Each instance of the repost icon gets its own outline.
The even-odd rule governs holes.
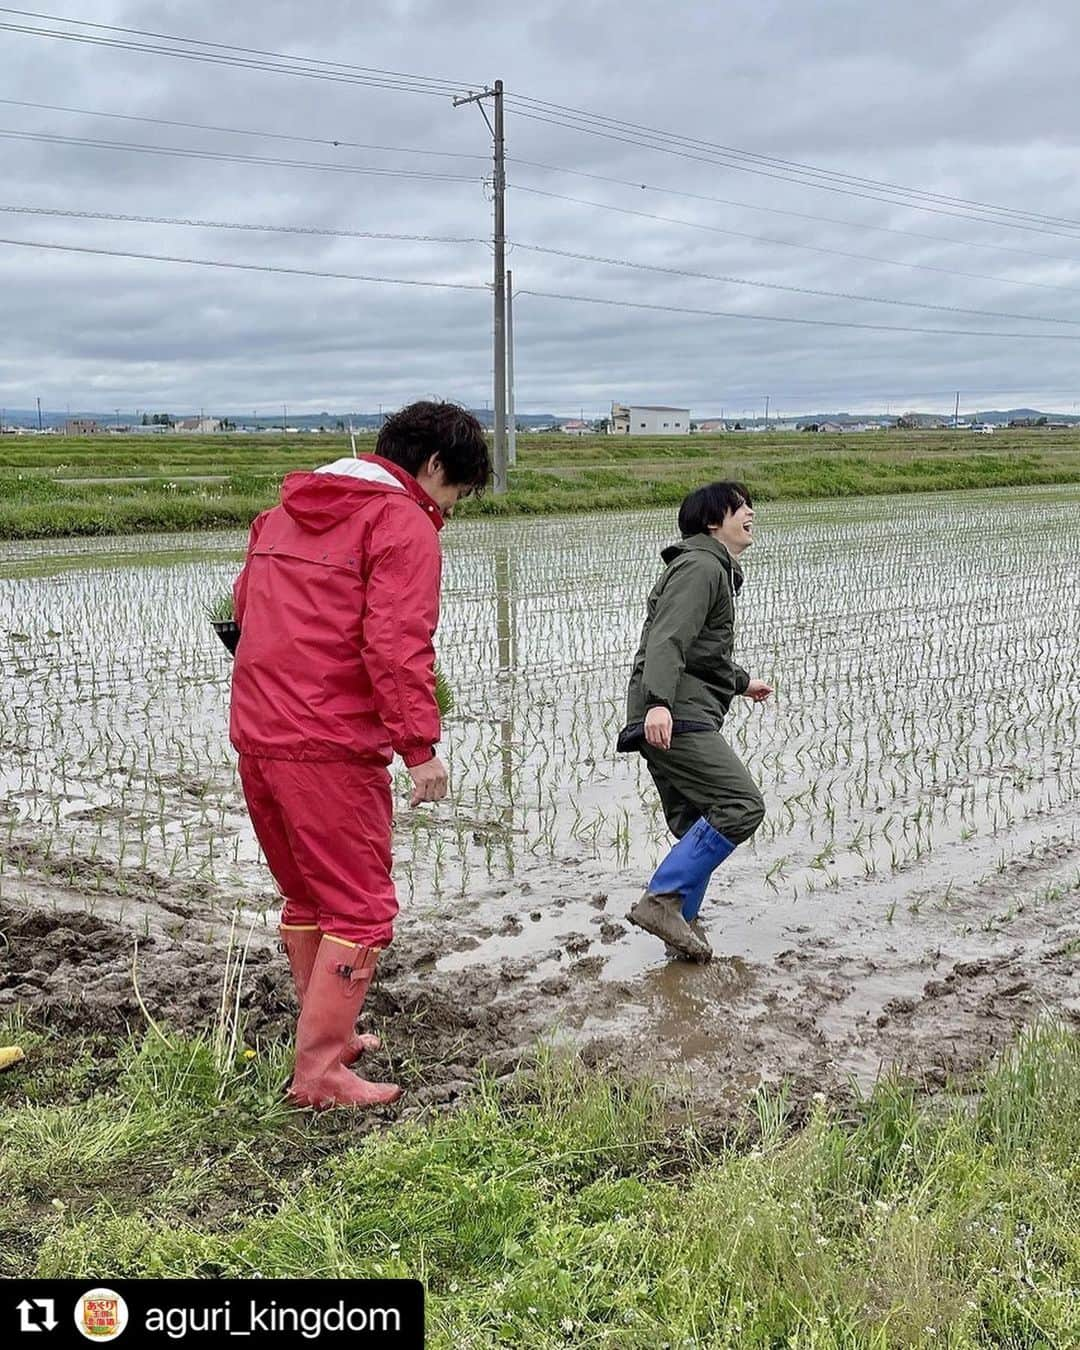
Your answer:
[[[52,1331],[58,1324],[55,1315],[55,1302],[51,1299],[42,1299],[28,1300],[24,1299],[17,1306],[20,1316],[20,1332],[25,1333]]]

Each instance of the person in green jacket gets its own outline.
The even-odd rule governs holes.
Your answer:
[[[678,840],[652,876],[643,895],[627,915],[630,922],[661,938],[680,955],[698,960],[709,960],[713,952],[696,918],[713,871],[738,845],[753,836],[766,811],[760,790],[720,730],[733,698],[740,695],[761,703],[773,693],[771,685],[752,677],[733,660],[735,599],[744,581],[739,559],[753,541],[754,512],[749,491],[742,483],[722,481],[695,490],[683,501],[677,519],[682,541],[662,551],[665,570],[648,598],[646,617],[628,688],[627,725],[619,737],[619,749],[641,752],[659,792],[668,827]]]

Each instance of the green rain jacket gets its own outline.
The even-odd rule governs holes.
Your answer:
[[[721,542],[707,534],[697,534],[661,551],[666,569],[649,596],[641,640],[630,677],[627,700],[627,727],[620,739],[620,748],[636,750],[644,717],[652,707],[663,706],[671,710],[677,731],[720,729],[733,697],[745,691],[751,678],[733,659],[735,609],[734,598],[743,584],[742,570]]]

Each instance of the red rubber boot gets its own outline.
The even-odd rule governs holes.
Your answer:
[[[290,965],[298,1004],[302,1010],[306,991],[322,935],[317,927],[280,925],[279,934]],[[346,1045],[342,1058],[343,1063],[352,1064],[366,1051],[379,1050],[381,1043],[378,1036],[354,1031]]]
[[[342,1057],[373,976],[380,949],[348,944],[323,935],[312,965],[297,1029],[295,1067],[288,1097],[295,1105],[322,1109],[334,1106],[376,1107],[391,1104],[402,1095],[398,1085],[367,1082],[342,1064]]]

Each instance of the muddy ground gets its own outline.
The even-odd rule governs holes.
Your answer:
[[[740,903],[738,877],[716,888],[703,913],[718,957],[707,967],[667,960],[657,943],[622,921],[634,893],[623,878],[605,889],[595,864],[573,858],[492,889],[440,916],[405,913],[365,1010],[364,1023],[382,1032],[385,1048],[365,1062],[372,1077],[394,1077],[409,1089],[397,1113],[456,1100],[484,1066],[496,1075],[511,1071],[544,1036],[580,1046],[590,1060],[661,1081],[703,1115],[728,1116],[760,1081],[791,1080],[794,1103],[818,1093],[843,1094],[853,1077],[868,1085],[883,1066],[900,1066],[932,1089],[988,1060],[1025,1024],[1044,1012],[1080,1021],[1080,842],[1065,815],[1042,826],[1028,853],[985,871],[973,862],[971,879],[947,888],[894,877],[886,887],[851,882],[826,899]],[[193,1030],[213,1026],[220,1005],[228,932],[209,887],[130,870],[103,883],[99,862],[92,897],[79,887],[76,868],[35,859],[23,850],[18,880],[6,880],[0,908],[0,1012],[18,1006],[34,1021],[71,1033],[121,1033],[147,1025],[141,1004],[163,1025]],[[289,1035],[295,1009],[270,910],[252,929],[241,1000],[247,1041],[257,1046]]]

